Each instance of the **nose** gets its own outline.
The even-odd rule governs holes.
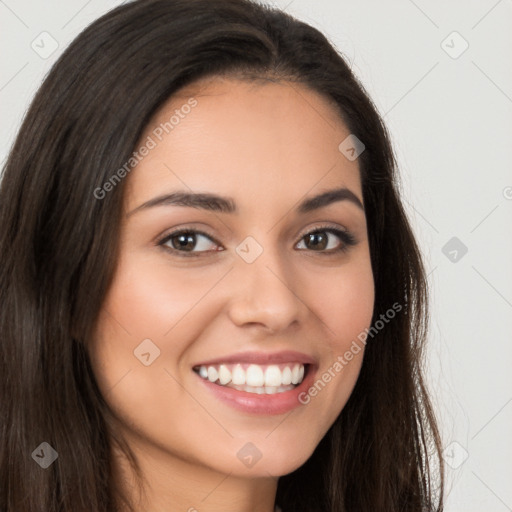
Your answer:
[[[297,292],[297,278],[294,279],[293,270],[283,259],[276,250],[265,249],[259,257],[251,263],[237,257],[231,277],[233,285],[231,298],[228,313],[232,322],[240,327],[248,325],[257,325],[265,328],[273,333],[280,332],[288,328],[297,326],[306,307]]]

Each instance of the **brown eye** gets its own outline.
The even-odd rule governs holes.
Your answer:
[[[306,235],[305,240],[306,238],[306,246],[309,248],[313,248],[323,250],[325,250],[328,244],[328,238],[324,233],[320,232],[317,232]]]
[[[303,236],[301,242],[304,241],[305,248],[315,252],[324,253],[328,255],[330,254],[347,251],[349,248],[357,243],[355,239],[348,231],[344,231],[333,227],[326,227],[324,228],[318,228],[311,232],[310,232]],[[338,238],[338,243],[334,240]]]
[[[199,256],[200,253],[216,251],[218,246],[208,234],[195,230],[179,230],[165,236],[158,244],[164,247],[174,253],[185,256]]]
[[[171,244],[174,249],[183,249],[187,251],[192,250],[196,242],[196,238],[195,234],[186,232],[188,233],[173,235],[169,240]]]

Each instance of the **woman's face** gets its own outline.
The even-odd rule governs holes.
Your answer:
[[[112,285],[106,297],[91,348],[91,358],[100,389],[117,416],[119,427],[139,456],[149,460],[248,477],[286,474],[303,465],[346,404],[359,374],[364,351],[356,337],[370,325],[374,302],[374,287],[357,159],[349,158],[338,148],[350,133],[323,97],[298,84],[252,83],[217,78],[187,87],[165,105],[151,121],[137,149],[139,162],[127,177],[119,261]],[[197,194],[214,195],[222,199],[205,199]],[[344,189],[330,197],[321,194]]]

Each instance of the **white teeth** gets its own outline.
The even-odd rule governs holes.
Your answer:
[[[261,367],[253,364],[251,364],[248,368],[246,372],[246,384],[250,386],[256,387],[263,386],[264,382],[264,376],[263,371]]]
[[[265,386],[272,386],[276,387],[281,385],[282,380],[281,371],[278,366],[274,365],[270,365],[266,370],[265,375]]]
[[[292,384],[297,384],[299,381],[299,366],[300,365],[296,364],[293,366],[292,373]]]
[[[232,386],[239,391],[243,391],[248,392],[260,394],[272,394],[281,393],[293,389],[294,387],[293,385],[274,387],[267,387],[269,386],[261,387],[256,388],[248,386],[240,386],[236,385]]]
[[[264,365],[249,364],[245,370],[243,364],[225,364],[206,366],[201,366],[195,369],[202,378],[216,384],[231,387],[242,391],[246,391],[259,394],[273,394],[283,392],[293,388],[303,381],[305,370],[305,366],[299,363]]]
[[[231,373],[229,369],[224,365],[220,365],[219,372],[219,380],[221,385],[224,385],[230,382],[232,379]]]
[[[211,366],[209,367],[208,368],[208,380],[213,383],[214,382],[218,379],[218,373],[215,367]]]
[[[235,385],[244,385],[246,382],[246,374],[240,364],[237,364],[233,370],[232,375],[232,383]]]
[[[281,376],[282,381],[282,385],[290,385],[292,382],[292,372],[290,368],[289,367],[285,367],[282,372],[282,378]]]

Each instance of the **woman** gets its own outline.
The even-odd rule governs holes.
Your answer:
[[[320,32],[280,11],[245,0],[146,0],[123,4],[95,22],[77,37],[49,73],[27,114],[5,167],[0,192],[2,421],[0,508],[7,511],[257,511],[442,511],[443,470],[440,461],[440,438],[420,369],[427,324],[426,280],[420,254],[397,193],[395,163],[387,132],[367,94],[338,53]]]

